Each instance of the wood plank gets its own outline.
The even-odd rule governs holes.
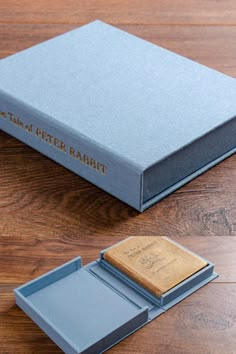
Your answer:
[[[231,76],[236,77],[236,64],[235,60],[236,50],[236,27],[226,26],[166,26],[154,25],[148,26],[138,25],[118,25],[118,27],[130,33],[138,36],[151,42],[161,46],[220,71]],[[78,26],[67,24],[53,24],[55,25],[47,24],[0,24],[0,41],[1,45],[0,52],[0,58],[2,58],[56,36],[65,32],[73,29]]]
[[[150,0],[112,0],[108,1],[102,0],[82,0],[78,1],[72,0],[62,0],[52,3],[47,0],[36,1],[26,0],[9,0],[0,2],[0,6],[1,22],[9,22],[14,23],[18,22],[37,23],[74,23],[76,24],[89,22],[95,19],[99,19],[110,23],[137,24],[209,24],[222,24],[235,25],[236,13],[236,4],[235,0],[216,1],[208,0],[201,0],[197,1],[191,0],[175,0],[177,1],[165,0],[156,1]]]
[[[6,147],[1,149],[0,160],[1,181],[0,196],[1,221],[0,226],[0,234],[10,237],[24,234],[26,238],[37,239],[38,235],[44,235],[45,239],[51,235],[57,235],[63,239],[67,235],[72,238],[81,235],[145,235],[224,235],[236,235],[236,203],[235,199],[236,191],[236,155],[232,156],[172,194],[145,212],[141,214],[105,192],[30,148],[21,143],[17,143],[5,133],[0,133],[1,147],[6,143]]]

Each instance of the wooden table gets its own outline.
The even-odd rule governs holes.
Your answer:
[[[130,235],[168,235],[215,263],[220,277],[109,351],[109,353],[167,353],[171,354],[190,353],[231,354],[236,353],[236,238],[223,236],[236,236],[236,156],[232,156],[168,197],[142,214],[138,212],[4,133],[0,132],[0,320],[0,354],[60,353],[60,351],[47,337],[14,303],[13,288],[79,255],[83,256],[84,264],[97,257],[100,250]],[[0,59],[97,18],[232,76],[236,78],[236,0],[219,1],[205,0],[193,1],[113,0],[61,1],[0,0]]]

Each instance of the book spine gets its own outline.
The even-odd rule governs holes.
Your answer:
[[[125,160],[119,156],[76,131],[72,130],[69,126],[59,123],[54,117],[50,117],[28,105],[18,100],[2,91],[0,91],[0,129],[11,135],[62,165],[87,180],[140,211],[141,200],[140,202],[141,181],[141,174],[137,167],[127,160]]]

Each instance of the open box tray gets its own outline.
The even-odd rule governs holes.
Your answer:
[[[207,266],[167,292],[159,298],[156,297],[110,265],[103,258],[103,252],[101,252],[101,258],[82,267],[81,258],[77,258],[14,290],[17,303],[42,330],[67,354],[96,353],[101,353],[132,333],[210,281],[218,275],[213,270],[214,266],[209,261]]]

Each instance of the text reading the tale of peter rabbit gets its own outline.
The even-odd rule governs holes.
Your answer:
[[[105,164],[82,152],[78,149],[66,143],[61,139],[51,134],[47,131],[41,128],[42,127],[34,126],[31,122],[30,124],[26,123],[16,115],[10,112],[0,111],[0,118],[8,121],[13,124],[18,128],[24,130],[25,133],[31,134],[44,143],[48,144],[54,148],[59,150],[63,153],[68,154],[72,158],[73,158],[95,170],[103,175],[105,175],[107,171],[107,167]]]

